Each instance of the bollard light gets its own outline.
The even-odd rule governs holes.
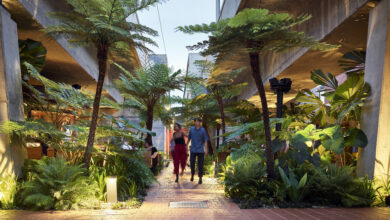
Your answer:
[[[115,176],[111,176],[107,178],[107,187],[106,185],[107,191],[107,202],[110,203],[116,203],[117,201],[117,178]]]

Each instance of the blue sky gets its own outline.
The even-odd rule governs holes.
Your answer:
[[[175,31],[176,26],[204,23],[209,23],[215,21],[215,10],[216,12],[215,4],[215,0],[170,0],[158,5],[158,7],[160,14],[168,59],[168,65],[175,68],[175,70],[182,69],[182,71],[186,71],[187,60],[189,51],[186,48],[186,46],[195,44],[200,41],[207,39],[207,35],[201,34],[190,35]],[[154,7],[147,10],[141,11],[138,15],[140,23],[158,31],[160,36],[153,39],[158,43],[159,48],[151,47],[151,49],[157,54],[161,54],[165,53],[160,28],[157,9]]]

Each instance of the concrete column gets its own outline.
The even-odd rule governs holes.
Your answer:
[[[2,7],[0,7],[0,122],[9,120],[20,121],[24,120],[23,105],[23,99],[21,79],[21,75],[18,42],[17,25],[11,18],[9,13]],[[0,134],[0,174],[5,173],[14,172],[19,173],[24,159],[26,156],[26,149],[19,145],[10,142],[9,137],[3,134]]]
[[[375,8],[371,10],[370,14],[367,43],[366,65],[365,74],[365,80],[371,87],[371,95],[366,104],[363,110],[362,128],[367,135],[369,141],[368,145],[364,148],[359,149],[359,153],[357,171],[360,176],[364,176],[380,178],[384,175],[389,173],[390,161],[390,96],[390,0],[382,0],[377,4]]]

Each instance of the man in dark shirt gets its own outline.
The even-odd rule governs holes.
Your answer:
[[[194,120],[195,126],[191,127],[189,132],[187,144],[191,143],[190,153],[191,175],[191,181],[193,181],[195,172],[195,168],[196,156],[198,159],[198,168],[199,184],[202,184],[203,169],[204,161],[204,157],[205,153],[207,156],[207,142],[209,138],[208,137],[206,130],[202,127],[201,126],[201,119],[199,118],[195,118]]]

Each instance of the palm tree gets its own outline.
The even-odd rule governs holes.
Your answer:
[[[177,114],[176,119],[180,121],[192,121],[193,118],[200,117],[202,120],[202,126],[206,131],[207,135],[209,135],[209,126],[215,126],[218,118],[218,105],[215,99],[211,99],[205,92],[206,88],[203,81],[199,80],[195,82],[188,83],[188,88],[192,98],[184,98],[177,100],[181,105],[172,108],[172,111]],[[210,137],[209,138],[208,145],[210,154],[213,154],[213,150]]]
[[[193,49],[204,48],[201,55],[230,55],[235,51],[246,54],[250,61],[250,65],[252,72],[252,76],[255,82],[261,100],[266,142],[267,172],[270,179],[274,178],[275,174],[274,165],[274,160],[271,143],[271,134],[268,105],[262,77],[259,66],[260,62],[259,58],[261,54],[268,50],[280,52],[290,48],[303,47],[309,47],[313,49],[325,49],[334,48],[334,46],[319,42],[307,36],[302,32],[291,30],[291,28],[308,20],[312,17],[304,14],[294,17],[286,13],[271,13],[266,9],[262,9],[248,8],[238,13],[235,17],[221,20],[210,24],[194,25],[178,27],[180,31],[191,34],[196,33],[210,33],[209,39],[191,47]]]
[[[121,66],[117,65],[123,72],[117,80],[114,80],[114,83],[121,92],[125,99],[124,106],[137,109],[140,112],[146,113],[146,128],[151,131],[152,130],[154,117],[157,112],[160,113],[160,119],[164,119],[164,111],[160,109],[164,107],[165,100],[168,92],[177,89],[181,89],[185,81],[185,77],[180,76],[181,70],[174,72],[165,65],[161,64],[157,65],[153,65],[149,67],[139,68],[132,74]],[[148,140],[152,141],[152,136],[148,133]]]
[[[149,50],[143,45],[146,43],[155,45],[154,41],[144,35],[158,36],[156,31],[140,24],[135,23],[125,20],[130,16],[135,14],[139,11],[159,2],[159,0],[67,0],[67,2],[74,9],[70,12],[56,12],[48,14],[59,21],[59,24],[51,26],[45,29],[47,34],[55,37],[60,36],[67,38],[69,43],[78,46],[91,46],[95,47],[97,51],[98,67],[99,71],[95,95],[88,139],[83,161],[88,168],[91,157],[91,153],[94,142],[99,110],[100,101],[107,68],[107,61],[114,56],[130,57],[130,48],[136,47],[145,50]]]

